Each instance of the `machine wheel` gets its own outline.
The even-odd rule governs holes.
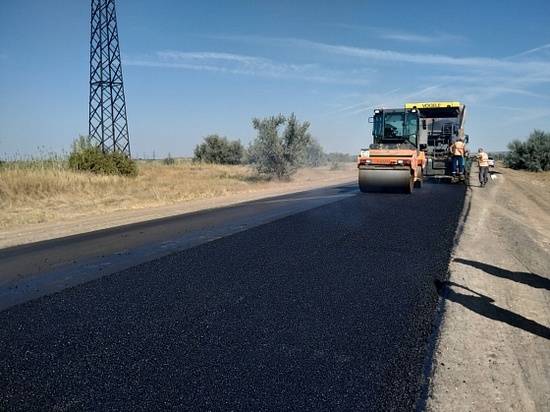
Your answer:
[[[369,184],[369,180],[366,175],[366,171],[360,171],[358,180],[359,188],[362,193],[371,193],[376,191],[376,187],[374,187]]]
[[[360,178],[359,181],[359,187],[361,192],[364,193],[368,193],[369,191],[367,185],[362,182]]]
[[[411,193],[414,185],[414,177],[409,170],[397,170],[385,169],[377,170],[373,169],[365,170],[360,169],[359,172],[358,180],[360,191],[364,193],[371,192],[392,192]]]

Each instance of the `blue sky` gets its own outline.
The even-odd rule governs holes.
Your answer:
[[[216,133],[248,142],[254,137],[251,118],[293,112],[301,119],[310,120],[312,133],[327,150],[353,153],[370,142],[370,126],[367,121],[375,107],[401,106],[406,101],[461,100],[469,107],[467,129],[473,145],[501,151],[512,138],[524,138],[535,128],[550,130],[550,0],[503,1],[492,0],[436,1],[272,1],[118,0],[117,9],[132,150],[134,155],[190,155],[195,145],[207,134]],[[0,155],[29,154],[44,151],[68,149],[73,138],[87,133],[90,1],[80,0],[0,0]]]

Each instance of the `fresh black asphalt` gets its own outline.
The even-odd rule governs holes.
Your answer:
[[[291,215],[355,195],[358,189],[355,185],[337,185],[245,202],[222,208],[216,208],[182,214],[53,239],[0,249],[0,312],[12,306],[80,284],[158,258]]]
[[[361,194],[305,211],[115,273],[58,293],[15,306],[0,313],[0,410],[343,410],[413,410],[418,398],[438,297],[433,280],[445,278],[464,197],[464,187],[443,185],[427,185],[412,195],[390,194]]]

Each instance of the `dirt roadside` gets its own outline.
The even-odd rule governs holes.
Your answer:
[[[465,223],[453,255],[449,282],[438,285],[438,291],[444,299],[444,313],[436,349],[427,402],[427,411],[550,411],[550,207],[550,174],[536,174],[497,168],[486,188],[480,188],[477,181],[477,169],[473,168],[472,185],[465,211]]]
[[[90,211],[90,215],[80,215],[43,223],[22,225],[0,231],[0,249],[35,242],[68,236],[118,226],[203,210],[205,209],[222,207],[264,198],[346,183],[357,179],[357,173],[355,165],[345,165],[339,170],[314,170],[301,172],[292,182],[273,182],[265,186],[260,186],[249,191],[238,192],[210,198],[192,200],[161,206],[137,209],[120,210],[99,214]]]

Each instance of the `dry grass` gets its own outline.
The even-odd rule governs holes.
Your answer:
[[[497,167],[493,170],[498,171],[504,168],[508,174],[511,174],[520,179],[531,184],[541,187],[542,190],[546,191],[550,191],[550,171],[536,172],[529,171],[525,170],[518,170],[509,168],[504,165],[502,161],[497,161]]]
[[[512,176],[515,182],[523,187],[524,189],[536,194],[535,198],[543,201],[546,205],[550,204],[550,171],[540,172],[533,172],[522,170],[516,170],[505,168],[505,176]]]
[[[54,221],[83,216],[98,215],[120,210],[139,209],[165,205],[191,200],[218,197],[228,194],[253,192],[289,183],[271,182],[256,178],[251,170],[245,166],[203,165],[181,160],[172,165],[165,165],[160,162],[139,162],[139,175],[135,178],[116,176],[104,176],[70,171],[61,164],[49,165],[14,163],[0,167],[0,228],[4,229],[17,227],[21,225]],[[306,182],[315,179],[320,180],[323,174],[329,176],[334,173],[325,168],[321,174],[316,176],[307,171],[300,171],[293,180]]]

